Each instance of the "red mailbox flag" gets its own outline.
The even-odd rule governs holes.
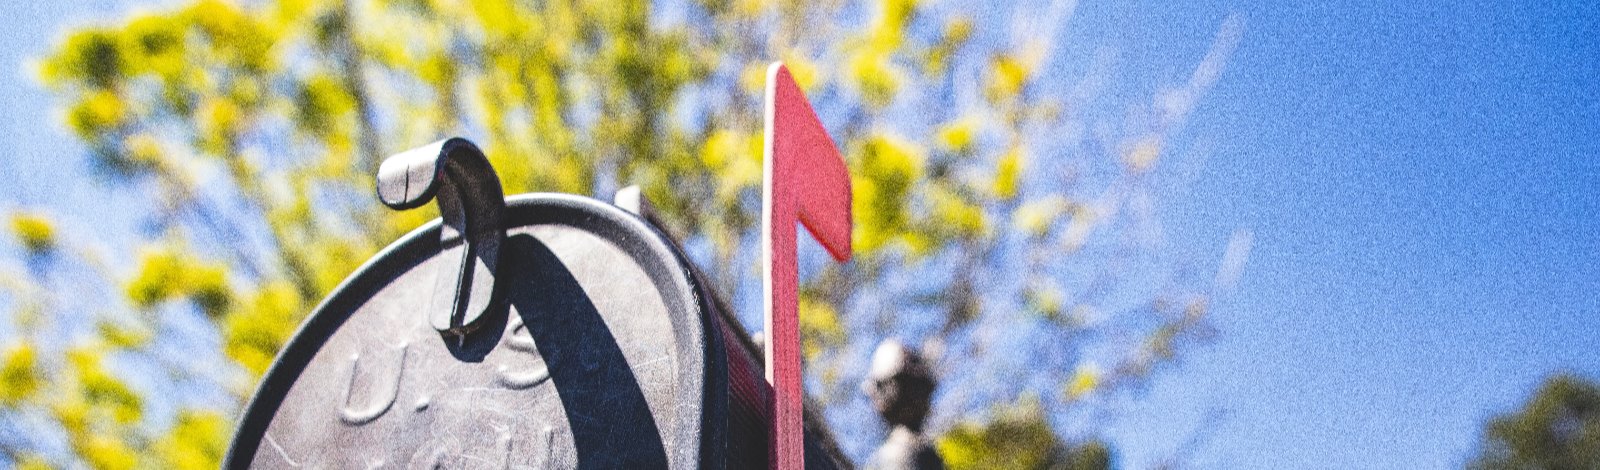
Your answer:
[[[802,410],[803,396],[797,291],[798,283],[796,222],[802,223],[835,259],[844,262],[851,256],[851,181],[841,155],[783,63],[774,63],[768,68],[765,107],[763,230],[765,328],[768,338],[765,345],[766,377],[773,389],[773,419],[769,437],[770,460],[775,469],[796,470],[804,467]]]

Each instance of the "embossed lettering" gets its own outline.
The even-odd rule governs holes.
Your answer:
[[[529,388],[539,384],[549,379],[548,369],[544,367],[540,367],[532,371],[524,373],[514,373],[510,372],[507,366],[502,365],[498,367],[498,382],[503,386],[509,389],[518,390]]]
[[[507,337],[507,346],[513,350],[537,354],[537,350],[536,345],[521,316],[517,314],[511,314],[508,322],[512,333]]]
[[[498,383],[508,389],[517,390],[529,388],[539,384],[549,379],[549,374],[546,367],[538,367],[531,371],[520,373],[511,372],[507,365],[500,365],[497,369]],[[542,362],[531,334],[520,316],[513,314],[509,321],[511,333],[506,340],[506,345],[510,350],[526,353],[536,361]]]
[[[362,425],[374,421],[389,410],[397,397],[402,374],[404,373],[408,344],[402,343],[399,347],[398,357],[391,373],[378,375],[379,380],[373,383],[376,396],[369,398],[370,403],[358,409],[354,409],[351,402],[359,369],[360,354],[352,355],[350,362],[350,379],[344,394],[340,415],[340,420],[347,424]]]

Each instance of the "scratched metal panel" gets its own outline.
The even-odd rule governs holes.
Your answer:
[[[426,309],[434,305],[435,275],[458,267],[442,261],[437,221],[407,235],[358,270],[313,313],[270,370],[245,413],[228,458],[228,467],[291,468],[679,468],[720,467],[724,460],[727,387],[706,378],[726,376],[721,334],[708,334],[707,307],[682,260],[660,234],[637,217],[608,204],[575,195],[534,194],[508,198],[500,274],[505,299],[485,315],[485,325],[464,337],[444,335],[429,325]]]

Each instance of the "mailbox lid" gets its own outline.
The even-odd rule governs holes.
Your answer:
[[[537,467],[714,467],[723,462],[727,403],[722,335],[709,332],[708,307],[686,264],[663,235],[637,216],[592,198],[560,194],[529,194],[507,198],[496,304],[478,329],[463,336],[443,335],[429,325],[426,310],[434,305],[435,277],[459,271],[441,256],[440,222],[431,222],[392,244],[355,272],[312,313],[269,370],[243,415],[226,463],[229,467],[352,467],[356,466]]]

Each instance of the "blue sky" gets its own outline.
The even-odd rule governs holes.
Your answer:
[[[1296,7],[1271,3],[1195,2],[1174,11],[1131,5],[1082,5],[1078,25],[1128,28],[1134,60],[1167,65],[1198,54],[1195,38],[1230,12],[1244,15],[1247,29],[1227,71],[1197,110],[1188,133],[1214,145],[1200,175],[1166,200],[1169,235],[1202,255],[1220,250],[1231,222],[1254,230],[1254,250],[1238,291],[1219,311],[1220,338],[1156,384],[1112,433],[1120,440],[1149,443],[1141,449],[1125,449],[1124,462],[1137,469],[1175,449],[1206,422],[1211,429],[1191,456],[1200,467],[1433,468],[1458,466],[1473,449],[1481,420],[1517,405],[1547,375],[1564,369],[1600,378],[1600,358],[1594,354],[1600,329],[1600,232],[1595,225],[1600,190],[1600,105],[1596,5],[1529,5],[1487,2],[1452,4],[1331,1]]]
[[[1058,43],[1065,64],[1105,46],[1117,50],[1118,74],[1159,86],[1184,82],[1225,17],[1238,13],[1245,21],[1244,35],[1221,79],[1195,110],[1182,137],[1208,150],[1169,158],[1203,158],[1194,177],[1181,178],[1161,195],[1167,234],[1179,256],[1215,261],[1232,233],[1242,226],[1255,234],[1251,258],[1237,290],[1216,311],[1220,336],[1122,405],[1107,431],[1125,468],[1144,468],[1182,451],[1197,468],[1441,468],[1459,466],[1473,450],[1483,419],[1516,406],[1547,375],[1564,369],[1600,379],[1600,266],[1600,231],[1595,224],[1600,198],[1600,6],[1489,2],[1415,3],[1324,1],[1298,6],[1262,1],[1200,1],[1158,5],[1084,0]],[[0,34],[0,97],[7,105],[0,124],[11,140],[1,166],[0,209],[55,201],[70,234],[103,224],[132,231],[131,211],[119,210],[113,189],[90,185],[82,153],[51,116],[50,101],[21,68],[26,58],[42,54],[63,26],[127,9],[128,2],[3,2],[0,14],[13,20]]]

